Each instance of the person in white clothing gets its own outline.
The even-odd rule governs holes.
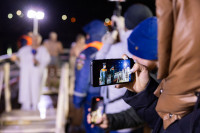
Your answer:
[[[47,50],[44,46],[39,46],[41,45],[42,37],[39,35],[33,35],[32,40],[32,45],[22,47],[18,52],[16,56],[17,57],[12,59],[15,59],[18,63],[20,68],[20,72],[19,91],[19,103],[23,104],[22,105],[22,109],[26,110],[30,110],[31,109],[36,110],[39,101],[41,88],[42,86],[42,80],[44,71],[50,61],[50,55]]]

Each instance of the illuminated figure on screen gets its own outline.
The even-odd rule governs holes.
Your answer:
[[[123,82],[128,82],[129,81],[129,77],[130,73],[129,75],[130,69],[130,67],[128,66],[130,66],[128,62],[126,62],[124,63],[123,76]]]
[[[107,74],[106,63],[103,63],[103,67],[100,71],[100,85],[105,85],[107,81]]]
[[[111,83],[114,83],[114,80],[115,70],[113,65],[110,70],[111,78]]]

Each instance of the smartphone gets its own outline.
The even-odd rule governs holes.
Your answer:
[[[98,121],[97,120],[102,118],[104,111],[104,104],[103,97],[94,97],[92,98],[91,109],[91,123],[94,124]]]
[[[94,87],[103,86],[115,84],[119,84],[126,83],[133,81],[133,78],[131,74],[130,69],[133,67],[134,63],[133,59],[130,58],[125,60],[123,59],[110,59],[98,60],[94,60],[91,62],[90,75],[91,73],[90,77],[91,83]]]

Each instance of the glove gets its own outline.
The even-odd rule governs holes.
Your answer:
[[[120,30],[125,30],[125,21],[124,17],[120,16],[119,17],[115,15],[114,14],[111,18],[112,22],[112,24],[116,23],[117,29],[117,30],[122,31]]]
[[[115,30],[111,32],[107,32],[102,38],[102,43],[105,44],[114,44],[117,38],[118,33],[119,32]]]

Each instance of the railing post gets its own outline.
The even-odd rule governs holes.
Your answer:
[[[69,87],[69,63],[67,63],[66,66],[65,83],[64,86],[65,84],[65,98],[64,96],[65,100],[64,99],[65,103],[64,101],[65,108],[64,110],[65,120],[68,116],[69,112],[69,90],[70,92]]]
[[[61,72],[60,83],[58,97],[57,111],[56,122],[56,133],[64,133],[64,129],[65,123],[66,115],[68,115],[69,107],[69,96],[68,92],[69,78],[69,65],[67,62],[66,65],[65,63],[61,69]]]
[[[10,112],[12,109],[11,104],[11,100],[10,102],[11,98],[11,94],[10,89],[9,83],[10,85],[10,63],[5,63],[4,66],[4,76],[5,90],[5,110],[6,112]]]

